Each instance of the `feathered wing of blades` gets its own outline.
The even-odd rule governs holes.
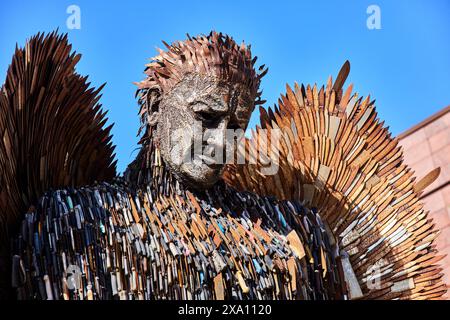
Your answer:
[[[81,56],[72,51],[67,39],[67,35],[59,35],[54,32],[47,35],[40,33],[28,40],[24,48],[16,48],[10,65],[8,69],[5,82],[1,88],[0,101],[0,210],[1,227],[7,229],[17,221],[19,216],[46,191],[52,188],[87,185],[97,180],[106,181],[116,176],[116,165],[111,133],[112,125],[106,127],[106,114],[99,103],[101,87],[97,89],[91,87],[86,78],[76,73],[75,67]]]
[[[440,299],[447,289],[442,279],[443,275],[438,263],[443,257],[437,251],[433,242],[439,233],[420,200],[419,196],[424,187],[433,181],[439,172],[433,172],[416,184],[413,171],[403,161],[402,148],[377,116],[375,102],[370,97],[364,98],[353,92],[353,85],[342,89],[351,65],[347,61],[342,68],[334,85],[331,76],[325,86],[287,86],[284,94],[273,109],[260,108],[261,122],[245,142],[246,165],[229,164],[224,174],[224,181],[240,190],[248,190],[264,195],[272,195],[282,199],[299,199],[307,206],[316,208],[336,239],[340,249],[350,256],[351,265],[366,299]],[[264,174],[268,166],[268,160],[278,167],[276,174]]]

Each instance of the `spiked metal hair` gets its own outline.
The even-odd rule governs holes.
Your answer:
[[[257,57],[252,57],[250,47],[243,43],[239,46],[230,36],[212,31],[208,36],[202,35],[191,37],[187,35],[188,39],[184,41],[179,41],[170,45],[163,41],[168,50],[164,51],[158,48],[159,53],[146,67],[145,73],[148,77],[141,82],[137,83],[140,107],[140,115],[143,126],[147,124],[147,118],[158,106],[160,97],[162,93],[170,91],[178,82],[182,80],[184,75],[190,73],[197,73],[215,77],[220,80],[243,85],[248,89],[247,94],[256,101],[253,106],[265,103],[260,99],[261,93],[259,87],[261,79],[267,72],[263,65],[255,71],[255,64]]]

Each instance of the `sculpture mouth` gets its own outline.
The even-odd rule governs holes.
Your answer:
[[[199,160],[201,161],[201,165],[207,166],[210,169],[218,173],[223,169],[224,165],[222,161],[217,161],[217,159],[215,159],[206,155],[199,155]]]
[[[222,148],[218,147],[220,146],[207,144],[208,145],[204,145],[202,154],[193,155],[198,159],[196,160],[200,161],[202,165],[203,164],[212,169],[216,170],[220,170],[223,168],[224,164],[224,157],[222,156],[219,157],[215,155],[217,150],[221,150],[222,154],[224,153],[223,146]]]
[[[218,160],[214,158],[206,155],[199,155],[198,158],[205,164],[209,167],[213,169],[219,169],[223,167],[223,161],[216,161]]]

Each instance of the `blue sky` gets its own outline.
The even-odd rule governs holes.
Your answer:
[[[250,43],[259,63],[269,66],[269,72],[262,82],[263,97],[271,106],[285,90],[285,84],[295,82],[324,84],[329,74],[335,76],[343,62],[348,59],[351,63],[351,71],[347,84],[354,83],[356,91],[365,96],[369,94],[376,99],[378,112],[396,135],[444,107],[450,103],[450,2],[445,0],[350,1],[194,1],[129,1],[120,3],[103,1],[13,1],[0,3],[0,77],[2,84],[16,43],[22,46],[27,38],[39,31],[51,31],[59,27],[60,32],[67,32],[75,50],[83,55],[77,70],[84,75],[88,74],[94,86],[107,82],[101,102],[109,112],[109,121],[115,123],[113,131],[120,172],[136,157],[138,120],[133,81],[141,81],[145,62],[154,55],[156,46],[162,47],[161,40],[169,42],[184,39],[186,34],[208,33],[212,29],[230,34],[238,41]],[[81,30],[69,30],[66,25],[66,9],[73,3],[81,8]],[[381,10],[381,30],[369,30],[366,25],[367,16],[366,8],[375,3]],[[258,116],[255,112],[251,121],[251,127],[257,123]]]

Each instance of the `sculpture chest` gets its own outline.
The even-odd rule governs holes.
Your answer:
[[[281,202],[247,193],[239,193],[225,186],[214,188],[214,203],[207,200],[212,194],[195,195],[189,191],[168,196],[157,195],[149,189],[133,192],[120,185],[103,184],[95,187],[76,190],[64,190],[48,193],[41,199],[36,210],[29,212],[22,225],[22,232],[15,244],[14,285],[18,290],[19,298],[66,299],[273,299],[283,298],[321,299],[338,297],[342,290],[336,262],[324,228],[318,216],[294,202]]]

